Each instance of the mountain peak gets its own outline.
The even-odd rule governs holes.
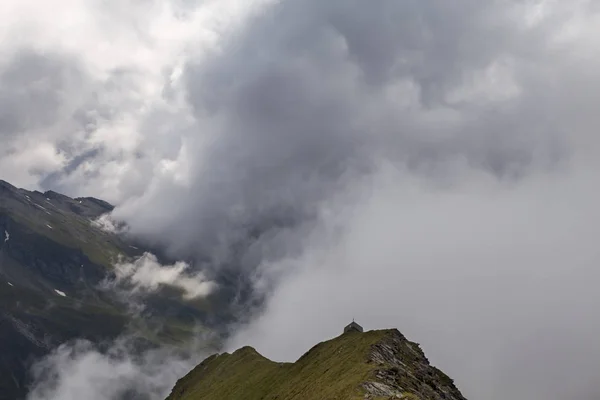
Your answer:
[[[267,359],[250,347],[244,347],[231,354],[225,353],[209,357],[176,384],[168,400],[211,400],[296,399],[300,400],[343,399],[368,399],[401,398],[426,400],[465,400],[450,378],[438,369],[431,366],[418,344],[409,341],[396,329],[363,332],[351,330],[331,340],[317,344],[294,363],[278,363]]]
[[[15,187],[9,183],[5,181],[0,179],[0,187],[13,190],[16,190],[16,187]]]

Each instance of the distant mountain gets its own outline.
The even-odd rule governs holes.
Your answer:
[[[278,363],[266,359],[250,347],[244,347],[231,354],[216,354],[206,359],[187,375],[178,381],[167,400],[330,400],[389,399],[426,400],[465,400],[450,378],[438,369],[430,365],[419,345],[409,341],[396,329],[365,332],[351,331],[331,340],[318,344],[294,363]]]
[[[150,345],[165,342],[174,343],[183,342],[193,333],[192,327],[208,322],[209,301],[183,302],[178,294],[166,289],[145,300],[146,307],[142,315],[133,316],[128,307],[115,293],[103,289],[101,283],[112,276],[116,259],[132,260],[148,251],[155,252],[126,236],[105,230],[94,222],[101,216],[111,211],[114,207],[104,201],[92,198],[72,198],[50,191],[44,193],[20,189],[0,180],[0,400],[23,398],[27,391],[29,367],[33,361],[46,354],[58,345],[71,339],[84,338],[96,343],[128,333],[138,335]]]

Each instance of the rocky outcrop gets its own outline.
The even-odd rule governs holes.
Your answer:
[[[418,344],[408,341],[398,330],[394,329],[379,342],[373,345],[369,357],[369,362],[377,365],[372,380],[363,383],[363,387],[367,393],[367,398],[387,397],[392,398],[415,397],[422,400],[466,400],[454,384],[453,380],[441,371],[431,365]]]

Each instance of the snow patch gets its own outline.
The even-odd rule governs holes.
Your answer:
[[[63,292],[59,290],[55,289],[53,290],[59,295],[63,297],[66,297],[66,294]]]
[[[36,203],[34,203],[34,205],[44,210],[46,210],[44,207]]]
[[[9,286],[14,287],[14,286],[11,282],[7,282]]]
[[[47,224],[45,225],[50,229],[54,229],[51,225]]]
[[[10,236],[7,230],[5,230],[5,236],[4,243],[5,243],[9,240]]]

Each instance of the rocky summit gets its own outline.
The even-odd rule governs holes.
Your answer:
[[[231,354],[226,353],[213,355],[205,360],[177,383],[167,400],[294,400],[351,400],[366,399],[451,400],[465,400],[451,378],[431,365],[418,344],[408,340],[396,329],[364,332],[350,331],[338,337],[315,346],[294,363],[279,363],[268,360],[250,347],[244,347]]]

